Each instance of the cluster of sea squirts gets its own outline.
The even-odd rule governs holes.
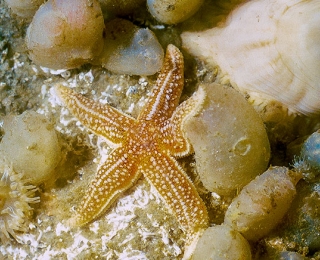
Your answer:
[[[26,43],[31,60],[39,65],[54,69],[72,69],[87,63],[99,64],[113,72],[135,75],[151,75],[159,71],[163,60],[163,50],[154,33],[149,28],[140,28],[128,20],[116,18],[111,19],[107,16],[121,16],[132,12],[137,8],[145,3],[141,0],[121,3],[114,1],[83,0],[61,1],[50,0],[46,2],[42,1],[12,1],[8,0],[7,3],[18,16],[32,19],[26,34]],[[202,1],[193,1],[186,11],[185,6],[185,1],[173,1],[166,3],[159,1],[147,1],[148,9],[160,21],[169,24],[176,23],[186,19],[199,9]],[[18,4],[32,6],[25,9]]]

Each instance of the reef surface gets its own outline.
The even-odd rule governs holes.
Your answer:
[[[68,223],[85,192],[88,184],[96,172],[100,164],[107,157],[111,150],[106,141],[87,131],[59,102],[53,90],[55,85],[59,84],[72,88],[91,99],[108,104],[133,117],[137,117],[155,83],[156,76],[133,76],[121,74],[115,74],[100,66],[86,64],[71,70],[51,70],[34,64],[29,58],[24,40],[29,22],[17,17],[11,13],[4,0],[0,0],[0,120],[1,127],[7,115],[18,115],[29,109],[45,116],[56,131],[61,149],[61,161],[53,170],[53,177],[39,185],[34,196],[40,197],[40,202],[31,204],[33,215],[26,220],[27,232],[17,232],[18,241],[12,237],[4,241],[0,241],[0,259],[169,259],[182,259],[186,238],[177,221],[170,213],[155,189],[143,177],[131,188],[122,194],[105,214],[92,223],[80,228],[71,228]],[[304,136],[309,135],[320,127],[320,117],[309,117],[287,114],[282,105],[276,102],[260,111],[269,137],[272,153],[271,164],[290,167]],[[132,14],[125,17],[140,26],[150,28],[164,48],[169,42],[181,47],[180,32],[210,28],[222,21],[234,6],[242,1],[220,1],[206,0],[198,12],[187,20],[177,25],[165,25],[158,22],[149,14],[143,5]],[[294,234],[298,232],[288,224],[291,229],[275,232],[257,242],[250,243],[253,259],[272,259],[268,256],[280,257],[281,252],[294,251],[307,259],[320,259],[319,248],[313,247],[310,251],[307,243],[300,243]],[[221,224],[232,198],[207,191],[202,185],[197,174],[194,157],[190,156],[179,160],[180,165],[186,170],[206,204],[210,217],[210,226]],[[183,52],[185,59],[185,86],[181,100],[187,99],[195,90],[198,83],[211,83],[216,81],[215,69]],[[306,193],[316,201],[320,196],[319,188],[312,193]],[[301,213],[303,206],[299,206],[299,211],[289,210],[290,214]],[[3,127],[0,134],[5,135]],[[320,218],[315,213],[316,220]],[[306,189],[304,184],[301,189]]]

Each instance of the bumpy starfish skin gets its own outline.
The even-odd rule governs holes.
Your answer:
[[[183,230],[190,235],[208,226],[208,217],[206,208],[189,178],[174,158],[188,155],[193,151],[182,131],[182,124],[187,118],[196,114],[201,107],[204,97],[204,92],[201,88],[190,98],[179,106],[178,105],[184,83],[183,72],[183,57],[179,50],[173,45],[168,45],[164,64],[152,93],[137,120],[107,105],[98,104],[67,88],[60,86],[56,88],[57,93],[71,112],[86,126],[95,133],[104,137],[114,144],[115,148],[106,161],[99,169],[78,209],[76,220],[76,225],[84,225],[101,215],[112,203],[120,193],[131,187],[138,178],[143,174],[150,184],[154,186],[178,220]]]

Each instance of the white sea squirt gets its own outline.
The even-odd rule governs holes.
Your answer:
[[[239,232],[247,239],[251,241],[256,241],[269,233],[282,219],[288,210],[293,199],[296,194],[296,190],[295,186],[302,177],[301,173],[289,170],[285,167],[271,167],[261,175],[257,177],[242,189],[239,195],[231,203],[225,215],[224,224],[231,226],[231,228]]]
[[[55,169],[62,158],[61,147],[58,137],[52,124],[48,121],[44,115],[41,115],[33,111],[28,110],[20,115],[15,116],[11,115],[4,118],[4,124],[3,129],[5,133],[0,143],[0,158],[4,158],[11,164],[14,171],[23,173],[30,183],[34,185],[38,185],[49,180],[54,180],[55,176]]]
[[[284,0],[254,0],[242,5],[231,13],[223,27],[217,27],[201,32],[184,32],[182,36],[183,46],[192,54],[215,66],[220,66],[220,79],[222,83],[229,82],[243,91],[251,95],[252,99],[275,100],[279,101],[288,107],[290,111],[308,115],[320,113],[320,47],[320,1]]]
[[[192,260],[214,259],[215,260],[240,260],[252,260],[250,246],[247,240],[239,233],[226,225],[216,225],[205,230],[199,240],[194,252]]]

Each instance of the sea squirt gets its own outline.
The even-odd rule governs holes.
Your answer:
[[[4,131],[5,133],[0,144],[0,154],[1,158],[5,158],[13,167],[14,171],[23,173],[28,182],[34,185],[38,185],[50,179],[54,178],[54,170],[60,161],[62,156],[60,143],[59,142],[58,137],[52,124],[48,121],[44,115],[41,115],[33,111],[26,111],[22,114],[17,116],[7,116],[4,121]]]
[[[316,170],[320,171],[320,130],[318,130],[308,137],[302,146],[301,155],[307,161],[310,166],[315,168]]]
[[[320,184],[319,180],[313,183],[308,183],[304,181],[299,182],[297,186],[297,195],[293,201],[287,215],[286,216],[285,223],[282,229],[277,232],[284,237],[290,242],[294,242],[298,246],[302,248],[308,248],[309,252],[316,252],[320,250],[320,207],[319,209],[320,201]]]
[[[201,85],[206,93],[206,97],[202,109],[198,115],[191,118],[186,121],[183,127],[186,134],[193,146],[195,152],[196,166],[201,180],[206,189],[213,191],[221,195],[232,195],[252,180],[258,175],[264,172],[267,167],[270,156],[270,148],[267,134],[261,119],[254,109],[239,92],[230,87],[217,84]]]
[[[151,0],[147,0],[147,4],[149,12],[159,21],[166,24],[174,24],[179,23],[187,19],[193,15],[199,9],[203,2],[203,0]]]
[[[271,167],[261,175],[257,177],[242,189],[239,195],[231,203],[225,215],[224,224],[228,225],[242,234],[247,239],[251,241],[256,241],[268,234],[281,221],[288,210],[292,201],[296,194],[296,188],[295,186],[302,176],[300,173],[292,171],[284,167]]]
[[[295,157],[293,165],[297,171],[301,171],[305,179],[309,181],[314,181],[319,176],[320,168],[320,129],[312,134],[308,137],[306,139],[301,146],[301,148],[300,155]]]
[[[220,67],[219,77],[222,83],[230,82],[234,86],[247,93],[256,101],[276,100],[287,106],[290,111],[308,115],[320,112],[320,76],[319,72],[320,66],[320,50],[319,46],[320,40],[320,1],[284,0],[255,0],[249,1],[232,12],[223,26],[199,32],[183,32],[182,39],[184,48],[192,54],[214,66]]]
[[[227,259],[230,260],[252,260],[250,246],[246,239],[239,233],[226,225],[216,225],[205,230],[199,240],[194,252],[192,260],[201,260],[206,259],[223,260]]]
[[[103,12],[106,16],[110,15],[114,15],[123,16],[128,15],[134,13],[139,7],[145,3],[145,0],[129,0],[131,1],[125,0],[98,0],[101,6]]]
[[[101,55],[100,61],[101,65],[114,73],[136,75],[152,75],[159,71],[162,65],[164,56],[164,52],[162,47],[153,32],[147,28],[140,28],[129,21],[122,19],[114,19],[106,24],[105,37],[105,47]]]
[[[32,21],[28,28],[26,36],[26,44],[29,51],[29,56],[32,61],[38,65],[54,69],[69,69],[78,67],[85,63],[92,63],[101,53],[103,46],[103,38],[104,22],[101,9],[97,0],[70,0],[66,1],[60,0],[49,0],[41,6],[34,16]]]

